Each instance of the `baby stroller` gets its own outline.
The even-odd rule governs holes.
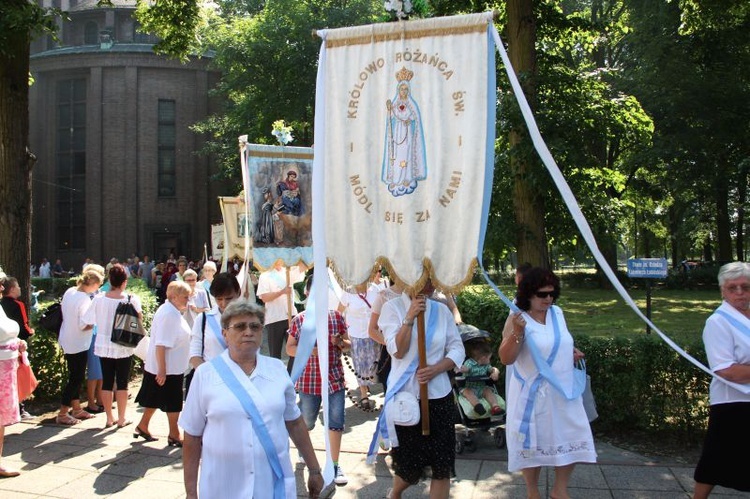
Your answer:
[[[466,450],[473,453],[476,449],[476,443],[474,437],[477,430],[487,431],[491,433],[496,446],[501,449],[505,447],[506,442],[505,429],[505,402],[497,392],[494,381],[488,376],[476,377],[469,377],[460,372],[456,372],[452,377],[452,389],[457,410],[459,426],[456,432],[455,450],[458,455]],[[494,390],[499,404],[503,410],[500,414],[492,415],[489,404],[485,399],[480,400],[486,411],[483,415],[478,414],[472,405],[461,393],[467,382],[483,382]],[[490,342],[490,336],[487,331],[481,330],[471,325],[463,324],[459,326],[462,341],[467,351],[471,349],[473,342]]]

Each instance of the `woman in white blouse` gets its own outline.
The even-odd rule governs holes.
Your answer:
[[[95,346],[95,354],[100,357],[103,377],[102,392],[102,398],[107,418],[105,429],[116,425],[121,428],[132,423],[125,418],[128,398],[128,384],[134,348],[120,345],[111,342],[111,333],[117,308],[120,303],[130,302],[141,320],[142,316],[140,300],[137,295],[128,295],[125,291],[128,281],[126,272],[122,264],[115,264],[108,271],[110,290],[103,294],[97,295],[83,318],[83,322],[88,325],[96,325],[98,329]],[[118,414],[117,420],[113,417],[112,407],[113,397],[116,401]],[[115,393],[115,380],[117,389]]]
[[[283,363],[277,359],[261,355],[259,351],[262,341],[264,317],[263,307],[245,300],[236,300],[228,306],[222,316],[222,332],[229,348],[210,362],[202,364],[197,370],[178,424],[184,429],[183,465],[187,499],[197,498],[200,481],[200,497],[297,497],[296,481],[289,454],[290,437],[309,468],[308,488],[310,497],[317,497],[323,486],[321,471],[296,399],[294,387]],[[273,474],[276,462],[278,475]]]
[[[68,289],[63,296],[61,304],[63,315],[63,320],[58,340],[66,361],[68,369],[68,379],[61,395],[61,404],[56,420],[56,424],[73,425],[79,423],[82,419],[90,419],[93,415],[83,409],[80,404],[80,389],[85,377],[88,358],[88,352],[92,342],[93,326],[84,322],[83,317],[90,307],[94,295],[104,281],[104,268],[95,264],[89,264],[83,271],[77,281],[77,285]],[[94,401],[89,400],[89,405]]]
[[[394,474],[391,499],[400,499],[403,492],[410,486],[420,481],[424,467],[431,467],[430,496],[434,498],[448,498],[450,489],[450,479],[455,461],[454,414],[455,408],[448,371],[462,365],[466,354],[453,315],[445,304],[426,298],[433,294],[434,288],[429,279],[418,295],[412,297],[406,292],[384,304],[377,324],[384,334],[386,347],[392,358],[385,404],[388,405],[397,392],[408,392],[413,400],[420,398],[420,385],[427,384],[430,430],[429,435],[422,435],[421,423],[410,426],[395,425],[389,418],[388,423],[395,435],[388,431],[391,439]],[[418,368],[418,329],[415,321],[420,313],[424,313],[426,336],[426,367]]]
[[[152,323],[149,347],[145,361],[143,382],[135,401],[145,408],[141,420],[135,429],[134,438],[142,437],[147,441],[158,440],[149,433],[149,423],[157,408],[166,412],[169,426],[168,446],[183,447],[177,423],[182,407],[182,394],[183,374],[187,368],[190,337],[190,328],[182,313],[186,309],[191,291],[190,287],[186,282],[174,281],[168,285],[165,303],[161,305],[155,314]]]

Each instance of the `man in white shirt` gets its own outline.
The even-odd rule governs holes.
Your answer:
[[[260,274],[256,293],[265,306],[265,317],[264,336],[268,339],[269,355],[280,360],[290,320],[297,312],[294,302],[294,292],[292,285],[304,279],[304,270],[297,266],[289,267],[289,279],[287,283],[287,270],[282,261],[277,260],[273,268]]]

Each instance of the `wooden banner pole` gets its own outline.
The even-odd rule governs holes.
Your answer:
[[[288,327],[291,328],[292,316],[293,297],[293,293],[287,294],[288,316]],[[288,289],[291,285],[290,267],[286,267],[286,285]]]
[[[427,367],[426,350],[425,321],[424,310],[417,315],[418,342],[419,368]],[[425,437],[430,434],[429,408],[428,385],[426,384],[420,384],[420,405],[421,411],[422,433]]]

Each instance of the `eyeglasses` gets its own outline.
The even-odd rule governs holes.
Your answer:
[[[539,299],[544,299],[548,297],[551,297],[556,299],[559,295],[558,291],[552,291],[538,291],[534,293],[536,297],[541,298]]]
[[[256,322],[250,323],[242,322],[240,323],[232,324],[227,327],[228,329],[232,329],[239,332],[243,332],[249,328],[253,332],[258,332],[262,330],[264,326],[260,323]]]
[[[189,283],[193,282],[197,282],[196,279],[185,279],[184,281]]]
[[[750,292],[750,285],[744,284],[742,285],[724,286],[725,291],[735,294],[738,293],[745,293]]]

